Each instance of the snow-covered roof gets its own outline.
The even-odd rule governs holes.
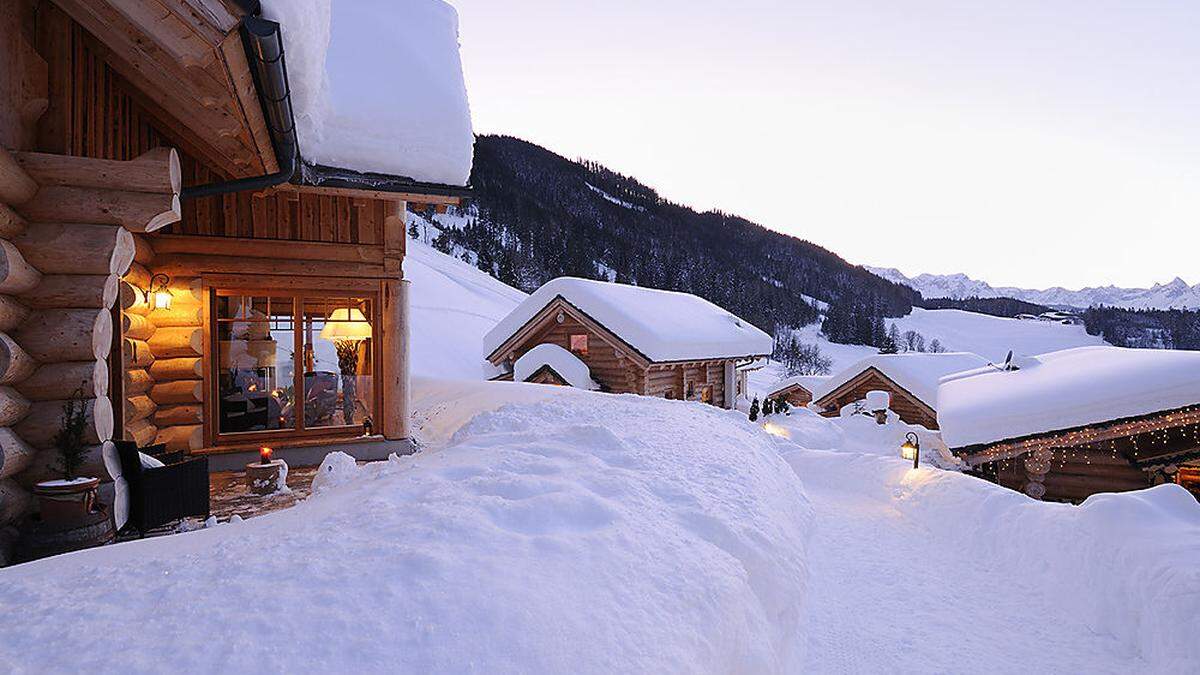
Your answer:
[[[513,368],[514,380],[520,382],[526,381],[543,367],[549,367],[571,386],[582,389],[593,390],[599,389],[599,385],[592,379],[588,366],[572,353],[559,345],[544,343],[536,346],[517,359]]]
[[[469,181],[474,141],[458,43],[457,10],[439,0],[269,0],[263,3],[263,17],[281,23],[288,76],[302,156],[307,163],[397,176],[423,182],[463,186]]]
[[[562,277],[548,282],[538,289],[495,326],[484,338],[485,355],[493,353],[555,299],[561,297],[620,338],[652,362],[663,362],[767,355],[773,351],[773,340],[769,335],[711,302],[691,294],[568,277]]]
[[[1075,428],[1200,404],[1200,351],[1144,350],[1090,345],[1019,360],[1020,370],[1004,371],[991,367],[944,380],[939,391],[938,419],[946,444],[954,449]]]
[[[770,395],[774,395],[796,385],[800,385],[806,390],[811,393],[816,389],[825,385],[830,380],[830,376],[826,375],[800,375],[788,377],[782,380],[772,387]]]
[[[911,352],[899,354],[878,354],[862,359],[821,384],[812,392],[815,400],[821,399],[868,369],[873,367],[934,410],[939,409],[938,386],[942,377],[988,365],[988,361],[979,355],[965,352],[926,353]]]

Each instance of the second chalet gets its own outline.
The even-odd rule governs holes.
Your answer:
[[[754,326],[706,300],[691,294],[574,278],[559,278],[544,284],[485,336],[486,360],[503,371],[499,379],[567,385],[613,392],[699,401],[725,408],[733,408],[740,391],[744,391],[745,369],[772,352],[773,338]]]

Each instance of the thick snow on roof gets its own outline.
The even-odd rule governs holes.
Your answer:
[[[830,376],[826,375],[800,375],[788,377],[778,382],[771,390],[771,395],[798,384],[811,393],[817,388],[825,386],[830,381]]]
[[[599,385],[591,378],[588,366],[572,353],[558,345],[545,343],[536,346],[517,359],[514,365],[514,380],[520,382],[526,381],[542,367],[549,366],[570,385],[577,388],[592,390],[598,389]]]
[[[822,398],[869,368],[874,367],[931,408],[938,409],[938,382],[945,376],[988,365],[987,360],[976,354],[964,352],[930,353],[911,352],[900,354],[876,354],[863,359],[830,378],[813,392],[814,400]]]
[[[773,341],[769,335],[723,309],[695,295],[563,276],[546,283],[497,324],[484,338],[485,355],[492,353],[559,295],[654,362],[708,359],[764,355],[772,353]]]
[[[957,448],[1062,430],[1200,404],[1200,351],[1148,350],[1093,346],[1065,350],[1016,361],[1022,368],[1011,371],[988,368],[943,381],[939,391],[938,420],[947,446]]]
[[[458,44],[458,18],[455,9],[441,0],[331,0],[268,0],[263,7],[264,17],[280,23],[301,151],[306,162],[342,168],[400,176],[419,181],[464,186],[470,175],[474,141]]]

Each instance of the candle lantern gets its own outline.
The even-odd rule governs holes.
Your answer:
[[[919,464],[920,445],[918,436],[913,431],[906,434],[905,440],[901,447],[901,454],[902,458],[913,462],[913,469],[918,468]]]
[[[270,464],[272,460],[273,452],[272,448],[264,446],[260,450],[260,463],[264,465]]]

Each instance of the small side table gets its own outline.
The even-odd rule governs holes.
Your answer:
[[[246,464],[246,481],[249,489],[254,495],[265,496],[277,492],[281,486],[279,484],[284,463],[282,459],[276,459],[266,464],[257,461]]]

